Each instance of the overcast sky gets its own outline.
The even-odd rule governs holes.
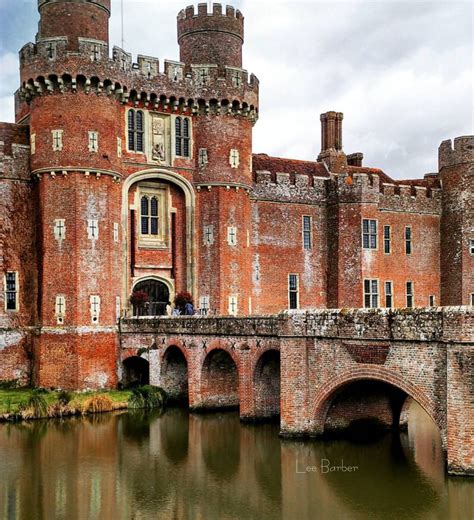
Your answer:
[[[421,177],[425,172],[437,171],[437,147],[442,140],[473,133],[474,96],[473,83],[474,70],[473,43],[474,3],[450,1],[425,2],[380,0],[375,2],[358,1],[346,2],[235,0],[232,4],[241,9],[245,17],[244,67],[260,78],[260,118],[254,129],[254,151],[298,159],[315,160],[320,150],[320,113],[330,110],[344,111],[343,140],[345,153],[364,152],[364,165],[381,168],[395,179]],[[135,56],[140,53],[166,59],[178,59],[176,36],[176,13],[191,2],[184,0],[123,0],[125,16],[125,48]],[[38,19],[36,0],[0,0],[0,121],[13,121],[13,93],[18,87],[18,51],[25,42],[34,41]],[[121,45],[120,0],[112,0],[111,44]]]

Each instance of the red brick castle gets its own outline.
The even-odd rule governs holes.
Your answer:
[[[259,80],[241,67],[245,20],[239,11],[215,3],[211,13],[203,3],[178,13],[179,62],[165,61],[161,68],[157,58],[139,55],[136,64],[129,53],[117,47],[109,49],[110,0],[38,0],[40,20],[36,43],[27,43],[20,51],[21,86],[16,94],[16,124],[0,123],[0,267],[3,285],[0,294],[0,379],[30,380],[42,386],[104,387],[116,385],[119,375],[119,318],[137,313],[162,314],[167,301],[183,290],[191,293],[200,314],[245,316],[278,313],[286,309],[369,307],[422,307],[474,305],[474,136],[445,141],[439,147],[439,171],[418,180],[395,181],[380,169],[364,167],[362,153],[345,154],[342,144],[342,113],[328,112],[321,116],[322,146],[317,161],[302,161],[252,154],[252,129],[259,117]],[[130,305],[130,294],[141,291],[149,296],[145,309]]]

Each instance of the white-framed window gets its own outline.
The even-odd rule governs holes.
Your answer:
[[[140,224],[141,228],[140,229],[141,235],[146,235],[152,237],[157,237],[159,234],[159,199],[158,195],[145,193],[141,195],[140,200],[141,215]]]
[[[189,158],[191,154],[191,130],[190,119],[186,117],[182,117],[178,116],[175,120],[175,155],[178,157],[184,157]]]
[[[97,131],[89,131],[88,134],[88,148],[90,152],[98,152],[99,146],[99,136]]]
[[[53,151],[62,151],[63,147],[63,130],[59,129],[51,131],[52,135],[52,147]]]
[[[299,309],[299,278],[298,274],[288,274],[288,301],[289,309]]]
[[[54,221],[53,230],[54,236],[57,241],[60,242],[65,239],[66,235],[66,232],[65,219],[55,219]]]
[[[121,300],[120,296],[116,296],[115,301],[115,308],[116,320],[118,321],[121,317]]]
[[[119,224],[117,223],[113,223],[113,236],[114,242],[118,242],[119,240]]]
[[[31,155],[34,155],[36,152],[36,135],[34,132],[30,137],[30,151]]]
[[[231,226],[227,228],[227,241],[230,246],[236,246],[237,244],[237,228],[233,226]]]
[[[64,295],[56,295],[55,300],[55,314],[57,322],[57,324],[61,325],[64,323],[64,319],[66,311],[66,300]]]
[[[362,240],[364,249],[377,249],[377,221],[372,219],[363,219],[362,224]]]
[[[413,308],[414,306],[414,283],[411,281],[407,281],[406,284],[406,307],[409,308]]]
[[[117,137],[117,155],[120,159],[122,156],[122,139],[119,137]]]
[[[209,296],[200,296],[199,303],[199,308],[200,314],[205,315],[209,314],[210,304],[210,300]]]
[[[99,321],[100,314],[101,308],[101,299],[99,295],[91,295],[90,298],[90,308],[91,322],[96,325]]]
[[[137,205],[140,209],[138,220],[139,244],[144,247],[157,248],[163,248],[167,247],[169,239],[169,213],[168,209],[169,191],[165,185],[159,185],[155,183],[144,183],[139,186],[136,197]]]
[[[4,277],[5,311],[19,311],[19,277],[17,271],[6,271]]]
[[[144,152],[144,132],[145,126],[144,119],[144,115],[143,111],[139,110],[130,109],[127,116],[128,120],[128,150],[138,152]]]
[[[406,255],[411,255],[412,253],[412,229],[410,226],[406,226],[408,227],[405,227],[405,251]]]
[[[379,281],[376,279],[364,279],[364,308],[375,308],[379,307]]]
[[[434,307],[436,304],[436,300],[434,295],[430,295],[429,298],[429,307]]]
[[[312,248],[312,217],[310,216],[306,216],[306,215],[302,217],[303,225],[303,249],[306,250],[311,250]]]
[[[384,235],[384,253],[386,254],[390,254],[391,252],[391,226],[389,225],[385,225],[383,229]]]
[[[474,256],[474,239],[470,239],[469,246],[470,255],[473,256]]]
[[[230,152],[229,157],[229,161],[231,168],[238,168],[240,161],[239,151],[236,149],[231,149]]]
[[[199,148],[198,157],[198,161],[199,167],[203,167],[207,165],[208,163],[208,155],[207,148]]]
[[[392,308],[393,306],[393,282],[391,281],[386,281],[385,284],[385,307],[388,308]]]
[[[99,236],[99,229],[98,220],[94,219],[88,219],[87,222],[87,227],[88,239],[93,240],[97,240]]]
[[[228,303],[229,301],[228,310],[229,314],[233,315],[237,315],[238,313],[238,301],[237,296],[229,296],[229,298]]]
[[[474,293],[471,293],[470,296],[470,306],[474,306]]]
[[[212,245],[214,242],[214,226],[212,225],[208,225],[203,227],[203,241],[204,245]]]

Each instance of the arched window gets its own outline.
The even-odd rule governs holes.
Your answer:
[[[142,111],[138,110],[138,111],[132,109],[128,111],[128,148],[130,151],[143,152],[144,150],[144,115]]]
[[[175,148],[176,156],[183,157],[190,157],[190,122],[189,118],[185,118],[177,117],[175,121],[175,132],[176,144]]]
[[[159,231],[158,222],[158,198],[155,196],[151,196],[145,195],[141,197],[141,235],[148,235],[157,236]]]

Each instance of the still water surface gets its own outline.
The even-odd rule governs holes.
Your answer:
[[[0,517],[6,519],[44,520],[187,519],[198,520],[337,519],[457,519],[466,520],[474,518],[474,479],[446,478],[438,432],[427,416],[415,405],[411,408],[409,431],[398,436],[388,435],[371,443],[357,444],[342,440],[297,442],[279,439],[277,424],[241,425],[237,413],[218,413],[206,415],[191,415],[185,410],[171,409],[163,413],[132,413],[110,414],[77,419],[38,421],[16,425],[0,425]],[[322,473],[321,460],[324,465],[352,467],[354,471]]]

